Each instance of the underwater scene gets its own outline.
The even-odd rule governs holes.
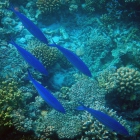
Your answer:
[[[0,0],[0,92],[0,140],[140,140],[140,0]]]

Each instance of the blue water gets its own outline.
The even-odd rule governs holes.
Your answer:
[[[139,8],[140,4],[139,0],[131,1],[121,0],[57,0],[35,0],[31,1],[27,0],[19,0],[17,1],[11,0],[0,1],[0,42],[0,92],[0,140],[19,140],[23,139],[28,140],[97,140],[111,140],[115,139],[120,140],[140,140],[140,76],[140,27],[139,29],[140,15]],[[11,3],[15,10],[25,15],[30,20],[40,29],[47,39],[49,44],[55,43],[74,53],[86,64],[93,77],[88,77],[81,72],[84,71],[76,68],[81,64],[73,65],[74,59],[69,56],[73,62],[67,60],[66,55],[62,54],[61,50],[55,47],[51,47],[41,42],[34,36],[30,33],[31,27],[27,30],[17,16],[11,11],[7,9]],[[75,109],[79,106],[79,102],[90,108],[103,112],[118,121],[129,132],[129,136],[122,135],[111,130],[102,124],[95,118],[86,111],[79,111]],[[28,79],[27,68],[29,69],[34,79],[44,86],[62,105],[65,109],[66,113],[62,114],[46,103],[41,97]],[[43,75],[37,71],[23,59],[17,50],[8,42],[12,39],[21,47],[33,54],[44,66],[48,72],[48,76]]]

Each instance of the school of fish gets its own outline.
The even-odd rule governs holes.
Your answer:
[[[91,73],[89,69],[83,61],[75,54],[71,51],[59,45],[57,45],[53,40],[53,44],[49,44],[48,40],[47,39],[41,30],[29,19],[24,15],[18,11],[13,8],[15,7],[11,6],[10,6],[9,10],[11,10],[20,20],[26,29],[35,37],[40,41],[46,44],[51,47],[55,47],[60,51],[61,51],[64,56],[68,59],[68,61],[80,71],[87,76],[92,77]],[[80,103],[82,105],[75,108],[78,110],[85,110],[90,113],[94,117],[104,125],[113,131],[126,136],[129,136],[129,134],[125,127],[123,126],[113,118],[104,113],[100,111],[96,110],[86,107]],[[31,81],[35,88],[38,92],[40,96],[44,99],[47,104],[56,110],[62,113],[66,113],[64,108],[60,102],[55,98],[51,92],[33,78],[29,70],[27,70],[29,80]],[[41,62],[33,55],[29,52],[18,45],[12,40],[9,43],[15,46],[15,47],[19,53],[24,59],[28,64],[41,73],[45,75],[49,75],[47,71]]]

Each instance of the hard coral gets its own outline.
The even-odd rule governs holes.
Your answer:
[[[59,57],[59,53],[57,49],[55,48],[51,48],[46,45],[42,43],[40,43],[40,46],[35,47],[32,51],[33,54],[39,59],[40,59],[40,60],[46,68],[49,68],[54,65],[57,61]]]
[[[140,82],[140,72],[132,68],[126,67],[121,67],[115,72],[116,71],[106,70],[102,71],[104,72],[99,73],[98,77],[97,78],[99,85],[99,86],[104,88],[108,91],[110,91],[110,89],[115,90],[117,90],[118,94],[121,94],[121,97],[124,97],[127,93],[127,95],[131,95],[138,91],[139,90]],[[131,97],[132,96],[129,96],[129,100]]]
[[[60,8],[61,4],[60,0],[37,0],[36,4],[39,10],[43,13],[47,12],[48,13],[52,13],[56,11]]]
[[[0,107],[1,105],[0,112],[0,126],[7,126],[11,127],[13,125],[11,119],[12,118],[11,114],[12,110],[18,107],[19,107],[19,103],[20,103],[22,99],[20,95],[21,95],[21,93],[18,89],[18,83],[14,82],[16,81],[10,80],[12,81],[5,81],[1,82],[0,91]]]
[[[95,1],[91,0],[85,0],[85,4],[82,5],[84,6],[82,6],[85,11],[86,9],[86,11],[91,13],[97,10],[101,10],[102,8],[102,11],[105,5],[106,0],[93,0]]]
[[[9,6],[9,0],[1,0],[0,3],[0,9],[4,9],[4,8]]]
[[[120,92],[125,95],[126,94],[133,93],[134,95],[134,92],[138,91],[140,84],[140,72],[132,68],[124,67],[120,67],[122,68],[117,69],[117,71],[115,75],[116,75],[117,81],[117,91]]]
[[[97,78],[98,83],[100,87],[105,89],[107,92],[111,92],[113,89],[114,91],[114,89],[116,86],[116,81],[115,83],[116,77],[114,76],[115,70],[114,68],[109,68],[107,69],[106,69],[98,73]]]
[[[83,120],[83,124],[82,131],[83,129],[83,134],[80,140],[89,140],[93,139],[98,140],[117,140],[118,138],[117,133],[115,132],[113,132],[109,130],[102,124],[91,115],[86,113],[81,117],[83,117],[82,122]],[[93,107],[96,109],[96,106],[98,109],[96,110],[100,110],[105,113],[114,118],[124,126],[128,129],[129,129],[129,126],[126,125],[126,121],[121,118],[123,117],[118,117],[115,111],[113,111],[113,109],[106,108],[102,106],[98,106],[98,105]],[[86,120],[84,119],[87,118]]]

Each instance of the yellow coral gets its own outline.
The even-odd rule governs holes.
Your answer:
[[[108,92],[112,91],[116,86],[116,82],[115,81],[116,77],[114,75],[114,70],[108,69],[103,70],[100,74],[99,72],[99,75],[97,76],[97,80],[99,84],[99,86],[103,88]]]
[[[139,89],[140,83],[140,72],[132,68],[124,67],[122,67],[116,70],[118,71],[115,73],[117,80],[117,88],[118,86],[117,90],[122,93],[125,94],[129,93],[133,93]]]
[[[13,109],[16,109],[14,108],[18,107],[20,101],[22,100],[20,96],[21,94],[20,90],[19,92],[18,89],[18,83],[12,80],[10,81],[2,81],[0,85],[0,107],[1,105],[0,112],[0,126],[7,126],[11,127],[12,126],[12,122],[11,120],[12,116],[10,115]]]

